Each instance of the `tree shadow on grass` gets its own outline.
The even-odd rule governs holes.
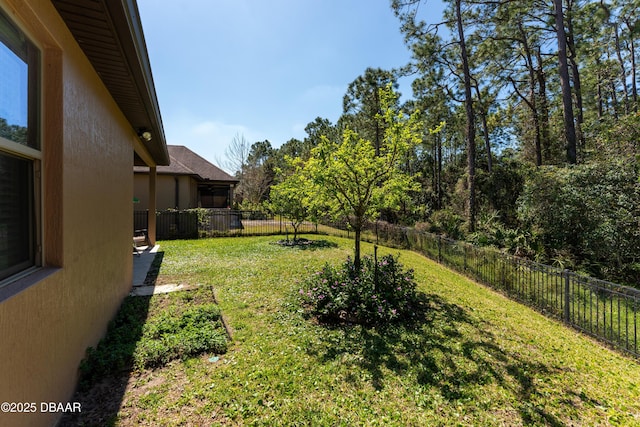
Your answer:
[[[336,361],[365,370],[373,387],[379,390],[385,388],[385,373],[390,371],[396,375],[414,377],[417,384],[435,390],[448,402],[473,400],[482,397],[478,395],[478,386],[495,383],[514,394],[518,399],[521,421],[526,424],[539,423],[554,426],[564,425],[558,418],[541,408],[528,403],[542,395],[536,386],[534,379],[537,375],[556,372],[560,369],[533,362],[517,354],[509,354],[495,344],[494,335],[483,327],[483,322],[472,315],[470,311],[432,294],[428,295],[422,294],[421,308],[416,320],[409,324],[386,325],[381,327],[369,328],[358,325],[329,326],[326,334],[321,334],[321,340],[307,349],[322,362]],[[359,378],[349,375],[347,380],[358,382]]]
[[[279,240],[273,243],[281,246],[293,248],[301,250],[315,250],[329,248],[334,248],[339,247],[337,243],[322,239],[320,240],[314,240],[303,238],[299,238],[295,240],[291,239],[285,239]]]

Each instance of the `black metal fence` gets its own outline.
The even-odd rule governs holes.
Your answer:
[[[578,329],[635,356],[640,357],[639,339],[640,329],[640,290],[585,276],[576,273],[513,256],[491,248],[479,247],[415,229],[389,225],[372,224],[363,236],[385,245],[407,248],[421,253],[457,271],[506,294],[510,297],[534,308],[549,316],[557,318]]]
[[[293,234],[294,229],[290,221],[284,217],[258,211],[244,211],[224,209],[191,209],[180,211],[174,210],[156,211],[156,236],[157,240],[193,239],[205,237],[228,236],[265,235],[272,234]],[[134,230],[147,229],[148,211],[134,211]],[[304,233],[317,232],[317,225],[309,222],[304,222],[298,226],[298,232]]]
[[[134,227],[133,225],[134,232],[136,230],[148,229],[148,212],[149,211],[146,210],[142,211],[134,211],[133,220]]]

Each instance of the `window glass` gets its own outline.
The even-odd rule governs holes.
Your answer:
[[[0,280],[35,264],[34,256],[33,203],[33,178],[32,161],[9,155],[0,152]]]
[[[0,11],[0,137],[13,142],[39,149],[38,126],[38,116],[39,54],[37,50],[13,24]]]
[[[39,116],[39,73],[40,66],[39,51],[11,21],[0,9],[0,286],[2,280],[40,263],[37,257],[39,226],[36,221],[37,203],[39,192],[39,183],[36,179],[36,171],[40,169]]]

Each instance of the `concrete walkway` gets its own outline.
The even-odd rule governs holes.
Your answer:
[[[166,293],[186,289],[185,285],[166,284],[168,285],[149,285],[145,284],[146,277],[159,249],[159,245],[155,245],[154,247],[146,247],[142,246],[138,248],[140,252],[138,256],[134,251],[133,256],[133,288],[129,295],[136,296],[149,296],[155,294]]]
[[[143,286],[148,272],[155,257],[159,249],[159,245],[152,246],[154,247],[146,246],[138,247],[139,255],[133,252],[133,287]]]

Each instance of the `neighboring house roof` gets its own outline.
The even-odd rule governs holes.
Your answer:
[[[201,181],[213,181],[235,183],[240,182],[230,175],[186,147],[177,145],[167,145],[170,159],[170,166],[158,166],[156,170],[157,174],[174,175],[189,175]],[[148,172],[148,168],[136,166],[133,172]]]
[[[146,131],[151,132],[152,139],[143,143],[154,160],[159,165],[169,165],[169,157],[162,122],[137,4],[135,0],[52,0],[53,4],[127,119],[139,135]]]

